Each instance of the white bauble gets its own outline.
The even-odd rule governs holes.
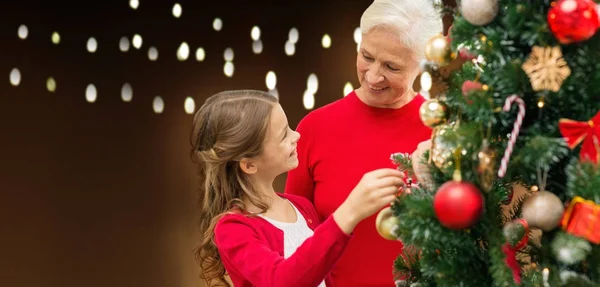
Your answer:
[[[468,22],[474,25],[485,25],[493,21],[497,14],[499,9],[498,0],[462,0],[460,8],[461,14]]]

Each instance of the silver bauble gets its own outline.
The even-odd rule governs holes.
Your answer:
[[[564,212],[564,203],[554,194],[547,191],[539,191],[524,202],[522,206],[522,216],[532,228],[539,228],[545,231],[550,231],[558,226]]]

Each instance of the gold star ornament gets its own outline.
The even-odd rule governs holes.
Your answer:
[[[571,73],[571,71],[567,63],[564,59],[559,46],[551,47],[546,47],[534,46],[527,60],[522,66],[522,68],[528,76],[535,92],[545,90],[554,92],[558,92],[563,82]]]

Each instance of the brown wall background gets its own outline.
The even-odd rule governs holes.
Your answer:
[[[307,113],[301,105],[308,75],[313,72],[320,78],[315,107],[319,107],[342,97],[343,85],[349,81],[358,87],[354,64],[357,49],[352,37],[362,12],[372,1],[211,1],[212,8],[203,1],[180,1],[184,11],[180,20],[171,16],[173,1],[141,1],[137,10],[132,10],[126,1],[87,1],[83,2],[13,1],[1,4],[0,21],[0,103],[0,286],[201,286],[192,254],[194,243],[195,170],[189,159],[189,135],[192,117],[184,112],[183,105],[185,97],[194,97],[197,108],[209,96],[221,90],[247,88],[266,90],[265,75],[270,69],[276,72],[280,100],[293,127]],[[120,36],[131,37],[135,32],[143,36],[143,48],[123,53],[117,48]],[[295,56],[285,56],[283,49],[290,27],[297,27],[300,33]],[[223,75],[223,52],[226,47],[234,48],[235,73],[231,79]],[[259,25],[264,48],[261,55],[252,54],[250,28]],[[191,46],[190,59],[181,63],[175,58],[177,48],[183,40]],[[133,86],[133,101],[127,104],[120,99],[120,88],[125,81]],[[88,82],[97,86],[98,97],[95,103],[86,103],[84,95]],[[11,86],[8,80],[9,71],[15,67],[20,69],[23,79],[18,87]],[[155,114],[152,109],[152,98],[160,94],[166,103],[163,114]],[[98,51],[91,55],[85,49],[87,39],[92,36],[98,40]],[[207,58],[201,64],[193,59],[197,46],[205,47]],[[29,33],[27,40],[17,39],[17,27],[22,24],[28,25]],[[57,80],[57,92],[51,93],[45,89],[46,78],[51,76]],[[151,44],[159,49],[158,62],[148,61],[147,52]],[[323,49],[320,44],[323,33],[328,33],[333,40],[331,49]],[[223,18],[224,28],[219,33],[212,30],[213,17]],[[61,34],[61,44],[53,45],[49,39],[54,30]],[[278,189],[283,190],[285,175],[275,182]]]

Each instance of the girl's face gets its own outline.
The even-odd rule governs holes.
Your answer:
[[[269,124],[265,140],[263,143],[263,150],[262,154],[253,160],[257,167],[257,173],[260,177],[267,178],[274,178],[279,175],[295,168],[298,166],[298,160],[296,148],[297,143],[301,135],[289,127],[287,117],[280,104],[275,104],[271,112]]]

